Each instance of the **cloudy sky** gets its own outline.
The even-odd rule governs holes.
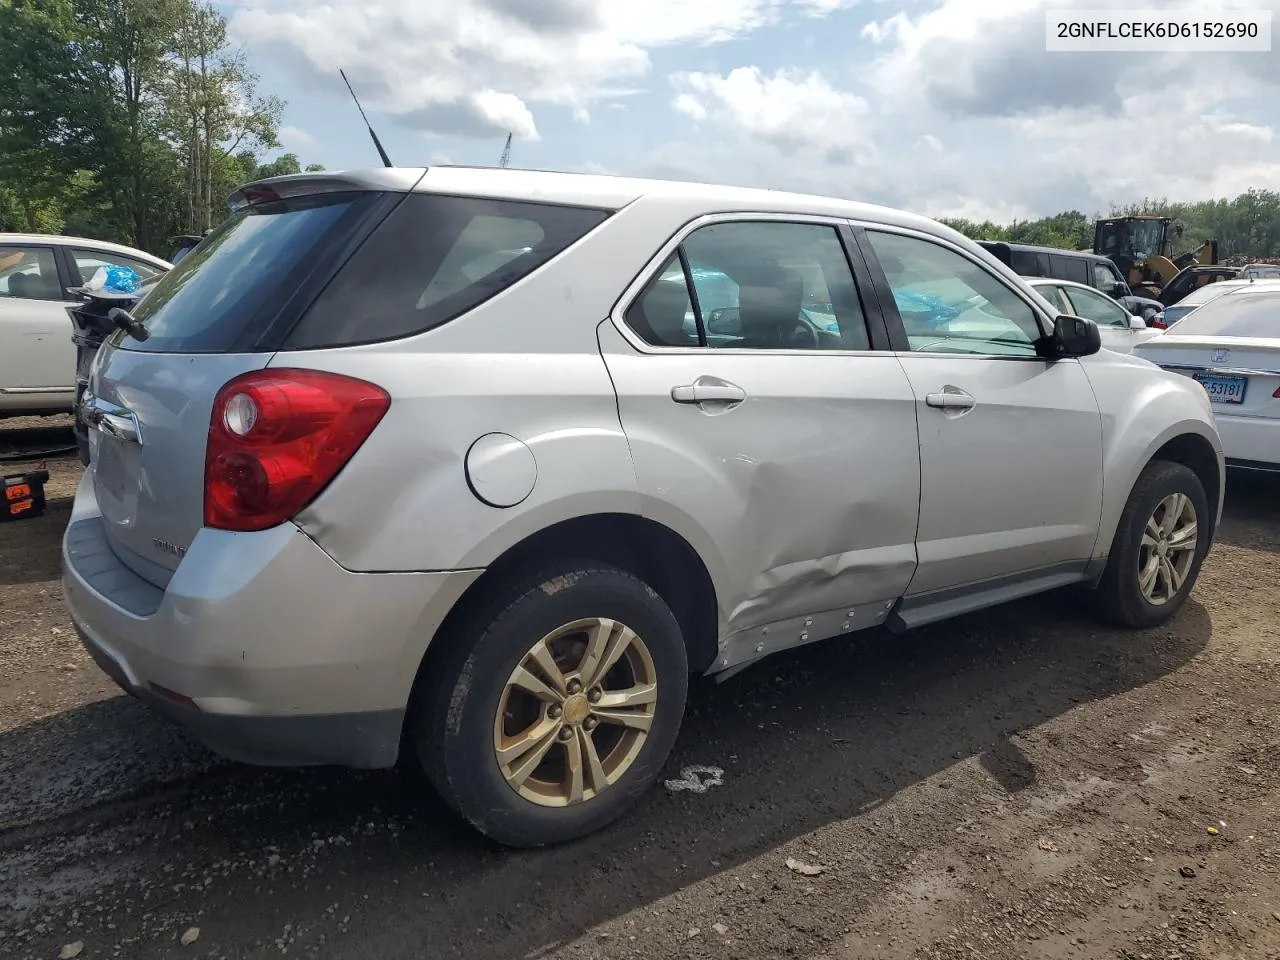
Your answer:
[[[512,166],[708,180],[825,193],[901,206],[932,215],[1009,220],[1078,208],[1090,214],[1144,196],[1189,200],[1234,195],[1250,187],[1280,189],[1280,49],[1275,53],[1045,53],[1045,8],[1280,9],[1280,0],[1158,0],[670,0],[221,0],[235,40],[246,48],[265,90],[287,98],[284,147],[332,169],[378,162],[336,70],[345,67],[395,164],[497,163],[508,130],[514,134]]]

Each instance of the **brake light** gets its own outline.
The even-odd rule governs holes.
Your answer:
[[[1275,392],[1273,394],[1273,398],[1275,398],[1280,399],[1280,388],[1277,388]]]
[[[1158,313],[1150,320],[1150,327],[1158,329],[1167,329],[1167,325],[1164,319],[1163,313]]]
[[[356,452],[390,408],[390,398],[380,387],[364,381],[326,372],[298,369],[269,369],[248,373],[226,383],[214,399],[205,464],[204,525],[217,529],[247,531],[266,529],[288,520],[317,497]]]

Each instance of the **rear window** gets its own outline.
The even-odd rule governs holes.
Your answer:
[[[161,280],[135,310],[135,317],[146,327],[150,337],[141,342],[118,333],[115,342],[126,349],[155,352],[232,352],[251,349],[287,298],[316,267],[317,252],[331,237],[344,235],[352,229],[380,195],[371,193],[321,194],[259,205],[233,214]]]
[[[1188,314],[1169,329],[1169,333],[1182,336],[1280,338],[1280,292],[1254,293],[1242,291],[1232,295],[1222,296]]]
[[[303,349],[362,344],[400,338],[433,329],[465,313],[532,273],[605,220],[610,211],[570,206],[412,193],[391,213],[333,279],[287,340],[286,349]]]

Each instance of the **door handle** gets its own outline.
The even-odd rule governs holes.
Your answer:
[[[104,401],[92,395],[86,394],[82,401],[84,419],[87,424],[102,433],[122,441],[140,444],[141,440],[137,420],[134,414],[126,409]]]
[[[673,387],[671,391],[671,397],[674,402],[684,404],[700,404],[710,402],[735,404],[746,400],[746,391],[737,385],[723,381],[716,381],[700,378],[692,384]]]
[[[953,410],[963,410],[972,409],[976,404],[975,399],[966,393],[953,389],[945,389],[942,391],[926,395],[926,404],[933,408]]]

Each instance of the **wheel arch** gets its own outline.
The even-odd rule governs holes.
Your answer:
[[[1211,544],[1220,519],[1225,483],[1225,469],[1220,446],[1209,433],[1209,429],[1202,421],[1184,421],[1172,427],[1155,439],[1135,462],[1122,488],[1123,495],[1111,497],[1105,508],[1095,558],[1103,559],[1108,556],[1118,528],[1120,518],[1138,479],[1149,464],[1155,461],[1175,462],[1190,468],[1202,482],[1210,508]]]
[[[465,636],[464,629],[524,571],[555,561],[593,561],[614,566],[633,574],[659,593],[675,615],[685,640],[690,669],[695,673],[706,672],[718,653],[718,608],[715,588],[706,564],[686,539],[665,525],[635,514],[597,513],[560,521],[531,534],[506,550],[470,585],[448,613],[422,656],[412,688],[408,713],[415,713],[426,684],[421,680]]]

